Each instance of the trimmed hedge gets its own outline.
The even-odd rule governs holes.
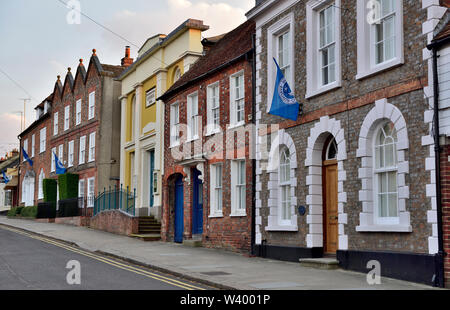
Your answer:
[[[49,203],[56,203],[57,199],[57,181],[54,179],[44,179],[43,182],[43,186],[44,202]]]
[[[43,203],[39,203],[37,209],[37,214],[36,218],[40,219],[44,219],[55,218],[56,216],[56,203],[50,202],[45,202]]]
[[[20,211],[20,216],[30,218],[36,218],[37,214],[37,210],[38,210],[37,206],[29,206],[31,207],[26,207],[22,208],[21,213]]]
[[[13,207],[7,212],[7,216],[9,217],[13,217],[16,216],[17,212],[18,207],[17,209],[17,207]]]
[[[78,199],[79,198],[70,198],[72,199],[59,200],[59,209],[57,213],[57,217],[74,217],[79,216]]]
[[[59,192],[59,197],[60,201],[73,198],[77,198],[78,196],[78,190],[79,176],[76,174],[65,173],[67,174],[60,175],[58,176]]]

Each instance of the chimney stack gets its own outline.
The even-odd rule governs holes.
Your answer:
[[[130,50],[130,46],[126,46],[125,51],[125,56],[121,61],[121,65],[127,67],[133,64],[134,59],[130,58],[131,51]]]

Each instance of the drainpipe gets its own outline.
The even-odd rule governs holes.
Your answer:
[[[433,80],[434,102],[434,130],[435,152],[435,174],[437,213],[438,241],[438,252],[436,255],[435,260],[437,267],[433,285],[437,287],[444,287],[444,257],[448,254],[444,252],[443,234],[442,211],[442,196],[441,189],[440,166],[440,155],[441,151],[440,142],[439,105],[439,95],[438,66],[437,62],[439,57],[437,53],[439,47],[446,42],[449,38],[444,39],[446,40],[437,41],[426,47],[432,51],[433,63]]]
[[[252,205],[251,228],[251,254],[255,255],[256,225],[256,170],[256,157],[255,159],[256,151],[256,147],[258,136],[258,132],[257,128],[253,128],[256,130],[254,137],[255,141],[253,147],[254,153],[250,155],[253,157],[252,159]],[[252,68],[252,124],[256,125],[256,110],[255,112],[256,104],[256,48],[255,50],[256,42],[256,34],[252,34],[252,47],[251,58]]]

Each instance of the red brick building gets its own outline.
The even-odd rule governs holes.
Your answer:
[[[253,111],[252,79],[253,48],[252,41],[255,27],[253,22],[246,22],[217,41],[213,40],[203,40],[208,47],[205,55],[160,98],[165,102],[164,174],[163,178],[162,239],[166,241],[182,242],[187,239],[201,240],[203,246],[223,248],[243,252],[250,252],[252,233],[253,193],[253,160],[251,147]]]
[[[55,84],[53,94],[37,107],[38,120],[34,123],[21,134],[21,147],[25,145],[25,150],[33,161],[33,167],[21,158],[21,203],[27,205],[37,205],[43,197],[42,192],[42,179],[47,178],[56,178],[54,152],[70,173],[79,174],[79,197],[84,197],[83,203],[92,208],[95,194],[104,189],[119,184],[120,144],[120,105],[119,100],[121,83],[114,79],[133,61],[129,57],[128,46],[121,66],[101,64],[94,49],[87,70],[81,58],[74,77],[69,67],[63,84],[59,76]]]

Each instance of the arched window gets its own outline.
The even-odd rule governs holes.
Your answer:
[[[177,67],[174,72],[173,83],[177,82],[180,79],[181,75],[181,71],[179,67]]]
[[[332,139],[328,145],[326,152],[326,160],[336,160],[337,158],[338,147],[335,139]]]
[[[397,132],[392,122],[385,122],[379,126],[375,132],[374,151],[374,197],[376,212],[375,217],[378,224],[399,224],[398,203],[398,197],[397,174],[398,167],[397,150]]]
[[[283,147],[280,152],[279,182],[280,194],[281,192],[280,199],[281,206],[280,219],[281,224],[290,224],[291,220],[291,183],[290,172],[291,168],[290,157],[289,149]]]

